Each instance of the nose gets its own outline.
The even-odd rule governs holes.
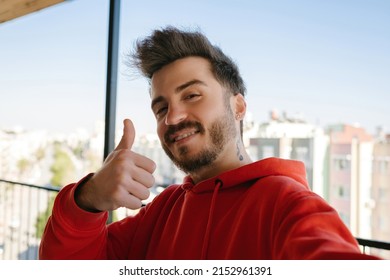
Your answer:
[[[183,107],[181,108],[177,106],[176,107],[170,106],[166,115],[165,122],[166,125],[175,125],[181,122],[187,118],[187,114]]]

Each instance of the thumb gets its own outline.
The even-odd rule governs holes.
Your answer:
[[[133,124],[131,120],[129,119],[125,119],[123,122],[124,125],[122,138],[121,139],[115,150],[124,149],[131,149],[134,142],[135,136],[135,129]]]

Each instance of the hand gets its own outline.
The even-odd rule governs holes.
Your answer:
[[[83,209],[89,211],[99,211],[114,210],[120,207],[124,207],[132,209],[139,209],[142,205],[141,201],[148,198],[150,194],[149,188],[153,186],[155,181],[152,174],[155,170],[156,166],[154,162],[146,157],[136,153],[131,150],[135,136],[135,130],[133,124],[129,119],[124,119],[124,126],[123,135],[120,142],[113,152],[109,154],[101,169],[94,174],[83,186],[79,186],[75,193],[75,199],[77,204]]]

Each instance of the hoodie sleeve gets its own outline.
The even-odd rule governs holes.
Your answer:
[[[77,187],[88,179],[90,174],[76,184],[70,184],[63,188],[57,195],[53,208],[52,214],[46,225],[39,249],[39,259],[79,259],[91,260],[98,259],[123,259],[127,257],[130,241],[140,215],[132,217],[128,217],[124,227],[121,221],[113,223],[108,226],[106,224],[108,212],[92,213],[84,210],[78,207],[74,199],[74,192]]]
[[[276,259],[294,259],[298,260],[311,259],[379,259],[375,257],[361,253],[358,244],[356,240],[340,218],[337,212],[324,200],[319,196],[299,184],[289,184],[289,186],[280,190],[277,204],[281,209],[277,215],[275,224],[277,227],[273,246]]]
[[[74,192],[76,188],[86,180],[89,175],[76,184],[71,184],[64,187],[58,194],[55,200],[52,213],[46,225],[44,233],[40,244],[39,255],[39,259],[103,259],[107,258],[105,250],[107,233],[106,224],[108,212],[92,213],[83,210],[76,205],[74,198]]]

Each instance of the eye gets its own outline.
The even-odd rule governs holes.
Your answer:
[[[155,115],[157,119],[158,119],[164,116],[166,113],[168,107],[166,106],[162,106],[164,107],[159,108],[155,111]]]
[[[187,95],[183,98],[186,100],[190,100],[200,97],[200,95],[195,93],[191,93]]]

